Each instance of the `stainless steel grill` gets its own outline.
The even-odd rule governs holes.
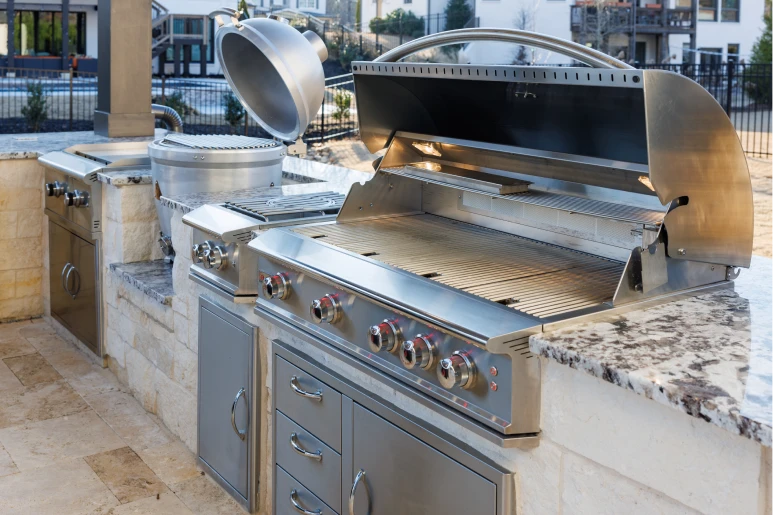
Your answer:
[[[255,312],[317,337],[506,436],[539,432],[540,363],[528,350],[529,336],[552,327],[731,285],[740,267],[749,266],[752,237],[751,189],[744,156],[728,118],[702,87],[680,76],[656,70],[539,68],[374,62],[353,64],[361,139],[372,153],[386,149],[370,182],[353,185],[334,223],[267,231],[248,245],[258,253],[258,267],[265,279]]]
[[[194,149],[213,150],[234,150],[257,149],[278,147],[279,143],[273,140],[235,135],[193,135],[179,134],[175,133],[166,136],[158,143],[163,146],[174,146]]]
[[[277,221],[289,218],[304,218],[315,216],[336,215],[343,203],[345,196],[334,192],[324,192],[320,193],[303,194],[288,196],[265,196],[242,200],[236,200],[223,203],[226,208],[258,219],[265,222]]]

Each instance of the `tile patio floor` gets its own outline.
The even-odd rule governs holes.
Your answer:
[[[55,334],[51,326],[42,320],[0,324],[0,514],[49,515],[94,514],[128,515],[245,514],[238,505],[197,468],[193,454],[153,416],[148,414],[111,372],[94,364],[78,349]]]

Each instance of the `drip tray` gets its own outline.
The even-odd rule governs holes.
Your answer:
[[[307,220],[313,218],[329,218],[337,215],[345,199],[345,195],[333,192],[322,192],[318,193],[281,196],[269,196],[225,202],[223,206],[228,209],[237,212],[266,223],[276,223],[291,220]]]

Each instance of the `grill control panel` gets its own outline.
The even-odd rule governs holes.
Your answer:
[[[291,265],[279,263],[258,253],[258,263],[261,287],[257,303],[330,344],[338,347],[433,397],[475,416],[480,421],[503,428],[510,425],[511,398],[515,384],[507,379],[512,377],[513,363],[510,355],[495,354],[416,318],[315,276],[294,270]],[[496,375],[496,388],[490,388]]]

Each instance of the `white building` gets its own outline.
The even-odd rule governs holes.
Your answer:
[[[730,59],[748,59],[752,46],[761,33],[763,25],[764,0],[699,0],[697,22],[693,29],[691,21],[694,14],[691,0],[667,0],[665,17],[659,4],[647,4],[645,0],[636,5],[637,19],[634,51],[628,56],[633,37],[629,26],[608,35],[604,44],[611,55],[644,63],[678,63],[690,61],[689,55],[695,55],[695,62],[724,62]],[[481,27],[505,27],[526,29],[596,46],[582,29],[583,0],[474,0],[476,16]],[[460,62],[500,64],[517,62],[518,46],[492,43],[470,43],[460,54]],[[537,62],[551,64],[568,62],[568,59],[538,51],[534,55]],[[633,10],[632,2],[621,2],[614,8],[629,12]],[[690,36],[694,32],[697,52],[690,51]]]

